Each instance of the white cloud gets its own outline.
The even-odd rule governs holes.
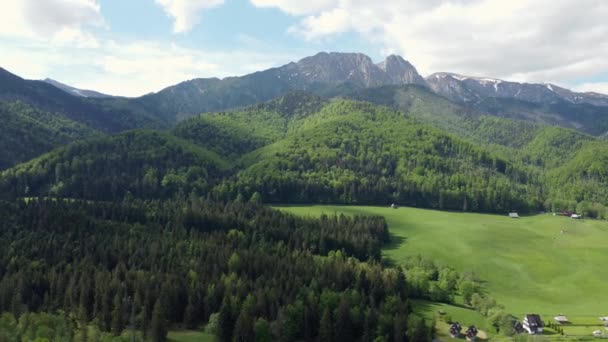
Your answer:
[[[190,79],[202,77],[223,77],[244,74],[286,63],[301,56],[295,54],[268,52],[250,49],[245,49],[226,51],[208,51],[184,47],[176,44],[153,41],[127,41],[99,40],[97,49],[77,49],[67,46],[61,46],[50,49],[45,43],[35,42],[24,44],[18,40],[0,40],[0,66],[25,78],[38,79],[50,77],[80,88],[91,89],[114,95],[137,96],[162,89],[168,86]]]
[[[0,11],[0,38],[20,38],[45,42],[55,45],[70,45],[89,48],[96,47],[98,43],[94,36],[86,30],[93,27],[103,27],[105,23],[98,3],[94,0],[20,0],[16,1],[8,1],[2,5],[2,11]]]
[[[592,82],[588,83],[584,83],[574,87],[573,90],[580,92],[594,92],[608,95],[608,82]]]
[[[166,14],[174,19],[174,33],[183,33],[192,29],[200,21],[200,12],[203,10],[219,6],[223,4],[225,0],[156,0],[156,3],[162,6]]]
[[[498,77],[532,82],[549,81],[564,83],[608,71],[608,19],[608,1],[598,0],[429,0],[386,0],[382,1],[352,0],[327,1],[327,5],[315,10],[315,6],[297,11],[294,6],[303,6],[301,0],[251,0],[254,4],[261,3],[265,6],[273,6],[291,14],[304,14],[298,24],[288,31],[310,41],[346,32],[356,32],[380,47],[383,52],[399,53],[412,62],[424,74],[440,71],[451,71],[466,74]]]
[[[281,0],[251,0],[252,4],[257,7],[268,8],[272,7],[281,9],[281,10],[290,14],[297,15],[312,14],[332,7],[336,5],[338,1],[334,0],[311,0],[303,1]]]

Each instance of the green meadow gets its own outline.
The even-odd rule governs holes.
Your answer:
[[[598,316],[608,316],[608,272],[605,267],[608,260],[608,223],[604,221],[588,220],[579,220],[547,214],[542,214],[515,219],[499,215],[448,212],[411,208],[392,209],[388,207],[342,206],[288,206],[280,208],[298,215],[309,216],[338,213],[385,216],[394,241],[384,249],[384,255],[394,262],[399,263],[411,256],[421,255],[434,260],[439,264],[453,267],[461,272],[472,272],[484,282],[484,290],[518,318],[527,313],[540,313],[546,321],[558,314],[567,314],[574,323],[580,322],[598,324]]]
[[[168,336],[168,342],[215,342],[216,340],[214,336],[205,333],[200,331],[188,330],[175,330],[173,331],[169,331]]]

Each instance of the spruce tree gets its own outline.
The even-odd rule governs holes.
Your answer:
[[[333,336],[334,330],[332,316],[329,308],[326,308],[321,318],[320,325],[320,329],[319,333],[321,342],[333,342],[334,340]]]
[[[270,330],[270,326],[267,320],[261,318],[256,321],[254,329],[255,338],[255,342],[271,342],[272,338]]]
[[[165,311],[159,298],[157,300],[153,308],[152,315],[150,331],[150,337],[151,341],[156,342],[165,342],[167,338],[167,328],[166,324]]]
[[[122,332],[124,328],[123,311],[121,298],[119,294],[117,293],[114,298],[113,304],[112,319],[112,331],[115,336],[119,336]]]
[[[219,318],[217,336],[220,342],[228,342],[232,340],[233,333],[234,327],[234,320],[232,315],[232,311],[230,306],[225,300],[220,310],[219,314]]]
[[[355,339],[353,325],[350,308],[350,305],[346,299],[342,299],[342,300],[337,310],[335,320],[335,337],[336,341],[352,341]]]

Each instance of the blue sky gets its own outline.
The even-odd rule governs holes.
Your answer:
[[[287,63],[321,51],[363,52],[378,62],[390,53],[400,54],[414,64],[424,76],[437,71],[450,71],[468,75],[493,77],[524,82],[549,82],[583,91],[608,92],[608,46],[605,39],[608,35],[608,2],[600,0],[520,0],[508,2],[501,0],[385,0],[381,2],[362,0],[16,0],[5,3],[0,14],[0,66],[26,78],[38,79],[48,77],[77,86],[125,96],[138,96],[191,78],[239,75]]]

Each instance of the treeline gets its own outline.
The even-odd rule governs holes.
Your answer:
[[[186,200],[143,202],[129,199],[113,203],[59,200],[31,200],[27,202],[0,202],[0,311],[9,312],[18,317],[28,312],[63,312],[75,322],[79,335],[92,324],[102,332],[119,336],[133,325],[142,339],[164,342],[167,328],[177,326],[193,328],[204,324],[223,341],[286,341],[309,340],[338,341],[431,341],[432,329],[413,315],[410,299],[421,294],[412,292],[401,268],[385,268],[380,261],[380,247],[390,239],[385,221],[379,217],[325,216],[319,219],[298,218],[242,200],[224,203],[192,197]]]
[[[588,217],[605,218],[608,195],[608,160],[606,144],[584,134],[564,129],[535,126],[527,130],[518,130],[521,123],[495,119],[469,119],[467,125],[485,130],[485,134],[469,134],[467,141],[407,118],[398,112],[368,103],[340,100],[322,102],[305,94],[293,94],[284,98],[236,112],[204,115],[181,123],[170,133],[136,131],[71,144],[0,174],[0,197],[11,199],[21,197],[55,197],[119,201],[126,196],[142,199],[169,199],[192,194],[222,200],[235,199],[239,194],[248,198],[258,191],[266,203],[330,203],[387,205],[391,203],[446,210],[493,212],[576,211]],[[499,145],[472,143],[491,140],[486,134],[492,134]]]

